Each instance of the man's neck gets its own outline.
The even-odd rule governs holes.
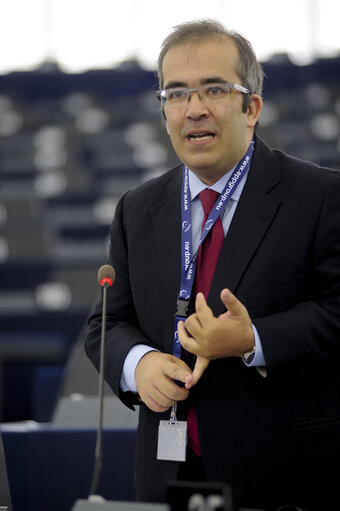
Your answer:
[[[245,155],[248,149],[250,144],[253,137],[251,137],[244,146],[244,151],[240,151],[240,154],[234,156],[231,161],[228,162],[227,166],[223,169],[219,168],[203,169],[196,169],[190,168],[191,171],[203,182],[208,186],[212,186],[237,165]]]

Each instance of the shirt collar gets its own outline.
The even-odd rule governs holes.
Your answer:
[[[221,194],[223,190],[234,171],[236,166],[230,170],[215,183],[211,187],[207,186],[207,184],[203,182],[189,169],[189,183],[191,198],[191,202],[198,196],[200,192],[207,188],[209,188]],[[238,201],[242,192],[248,173],[248,171],[234,191],[231,200]]]

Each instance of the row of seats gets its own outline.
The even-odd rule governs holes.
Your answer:
[[[36,367],[42,365],[64,367],[98,292],[97,269],[106,259],[110,223],[120,196],[132,187],[149,178],[158,175],[178,162],[170,143],[155,95],[157,88],[155,74],[133,65],[127,68],[68,75],[57,70],[47,73],[41,70],[27,73],[13,73],[0,77],[0,320],[0,365],[2,377],[0,392],[0,421],[40,418],[45,415],[35,411],[33,392]],[[259,133],[271,146],[280,148],[297,156],[340,169],[340,59],[324,59],[304,67],[296,67],[282,56],[265,64],[264,108],[260,123]],[[14,385],[26,387],[25,407],[14,391]],[[14,381],[25,372],[26,384]]]

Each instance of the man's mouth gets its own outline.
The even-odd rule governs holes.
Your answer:
[[[199,133],[190,133],[190,134],[186,136],[191,140],[208,140],[214,138],[215,136],[213,133],[209,132],[203,132]]]

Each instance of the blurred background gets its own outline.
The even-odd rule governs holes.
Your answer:
[[[168,141],[156,98],[155,63],[162,40],[177,23],[203,17],[216,18],[228,28],[241,31],[251,42],[265,70],[264,108],[260,123],[260,134],[269,145],[280,148],[296,156],[340,169],[340,41],[338,26],[340,7],[338,0],[234,1],[185,2],[174,0],[166,2],[127,0],[0,0],[0,368],[0,423],[32,419],[43,423],[50,420],[69,358],[76,344],[82,342],[82,328],[98,291],[97,270],[106,259],[109,228],[117,201],[123,193],[140,182],[165,171],[178,162]]]

